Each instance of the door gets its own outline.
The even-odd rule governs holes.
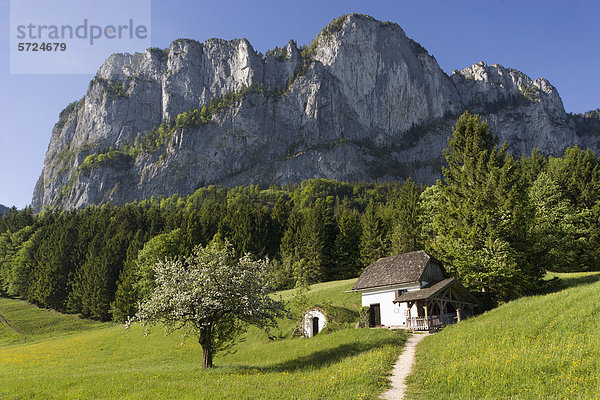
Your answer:
[[[319,318],[317,317],[313,317],[312,320],[312,336],[315,336],[319,331]]]
[[[380,308],[380,304],[371,304],[370,307],[370,327],[374,327],[381,326]]]

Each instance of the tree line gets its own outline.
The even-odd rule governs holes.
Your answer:
[[[154,264],[166,258],[190,256],[195,246],[228,241],[239,257],[249,253],[256,259],[270,259],[269,277],[276,290],[323,281],[357,277],[364,268],[380,257],[424,249],[447,265],[448,271],[473,291],[489,293],[494,301],[504,301],[546,290],[549,283],[543,279],[546,271],[586,271],[600,269],[600,162],[592,152],[575,147],[568,148],[562,157],[545,157],[534,150],[530,156],[515,160],[478,116],[465,113],[457,123],[445,153],[446,161],[442,180],[429,187],[418,186],[415,182],[351,183],[320,179],[305,181],[298,185],[274,186],[264,189],[254,185],[231,188],[213,186],[199,189],[188,197],[154,198],[121,206],[103,205],[73,211],[45,210],[35,215],[28,209],[11,211],[0,219],[0,294],[22,298],[37,305],[96,319],[123,321],[137,312],[138,306],[154,289]]]

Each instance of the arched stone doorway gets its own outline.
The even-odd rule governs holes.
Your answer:
[[[327,319],[325,313],[321,310],[317,308],[313,308],[305,312],[302,322],[303,337],[312,337],[321,332],[327,323]]]

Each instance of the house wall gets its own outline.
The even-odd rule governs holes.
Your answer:
[[[441,266],[436,262],[430,260],[426,266],[421,277],[421,280],[427,282],[440,281],[444,279],[444,273]]]
[[[419,283],[415,283],[411,284],[406,284],[398,285],[382,289],[370,289],[362,291],[362,307],[368,307],[372,304],[380,304],[381,324],[384,326],[406,326],[407,308],[406,303],[393,304],[393,301],[396,297],[396,290],[405,289],[409,291],[418,290],[422,287]],[[417,316],[416,306],[413,306],[410,312]]]

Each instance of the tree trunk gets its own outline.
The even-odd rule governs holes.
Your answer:
[[[212,359],[212,351],[211,324],[203,326],[200,330],[200,335],[199,342],[203,350],[203,368],[210,368],[213,366]]]

